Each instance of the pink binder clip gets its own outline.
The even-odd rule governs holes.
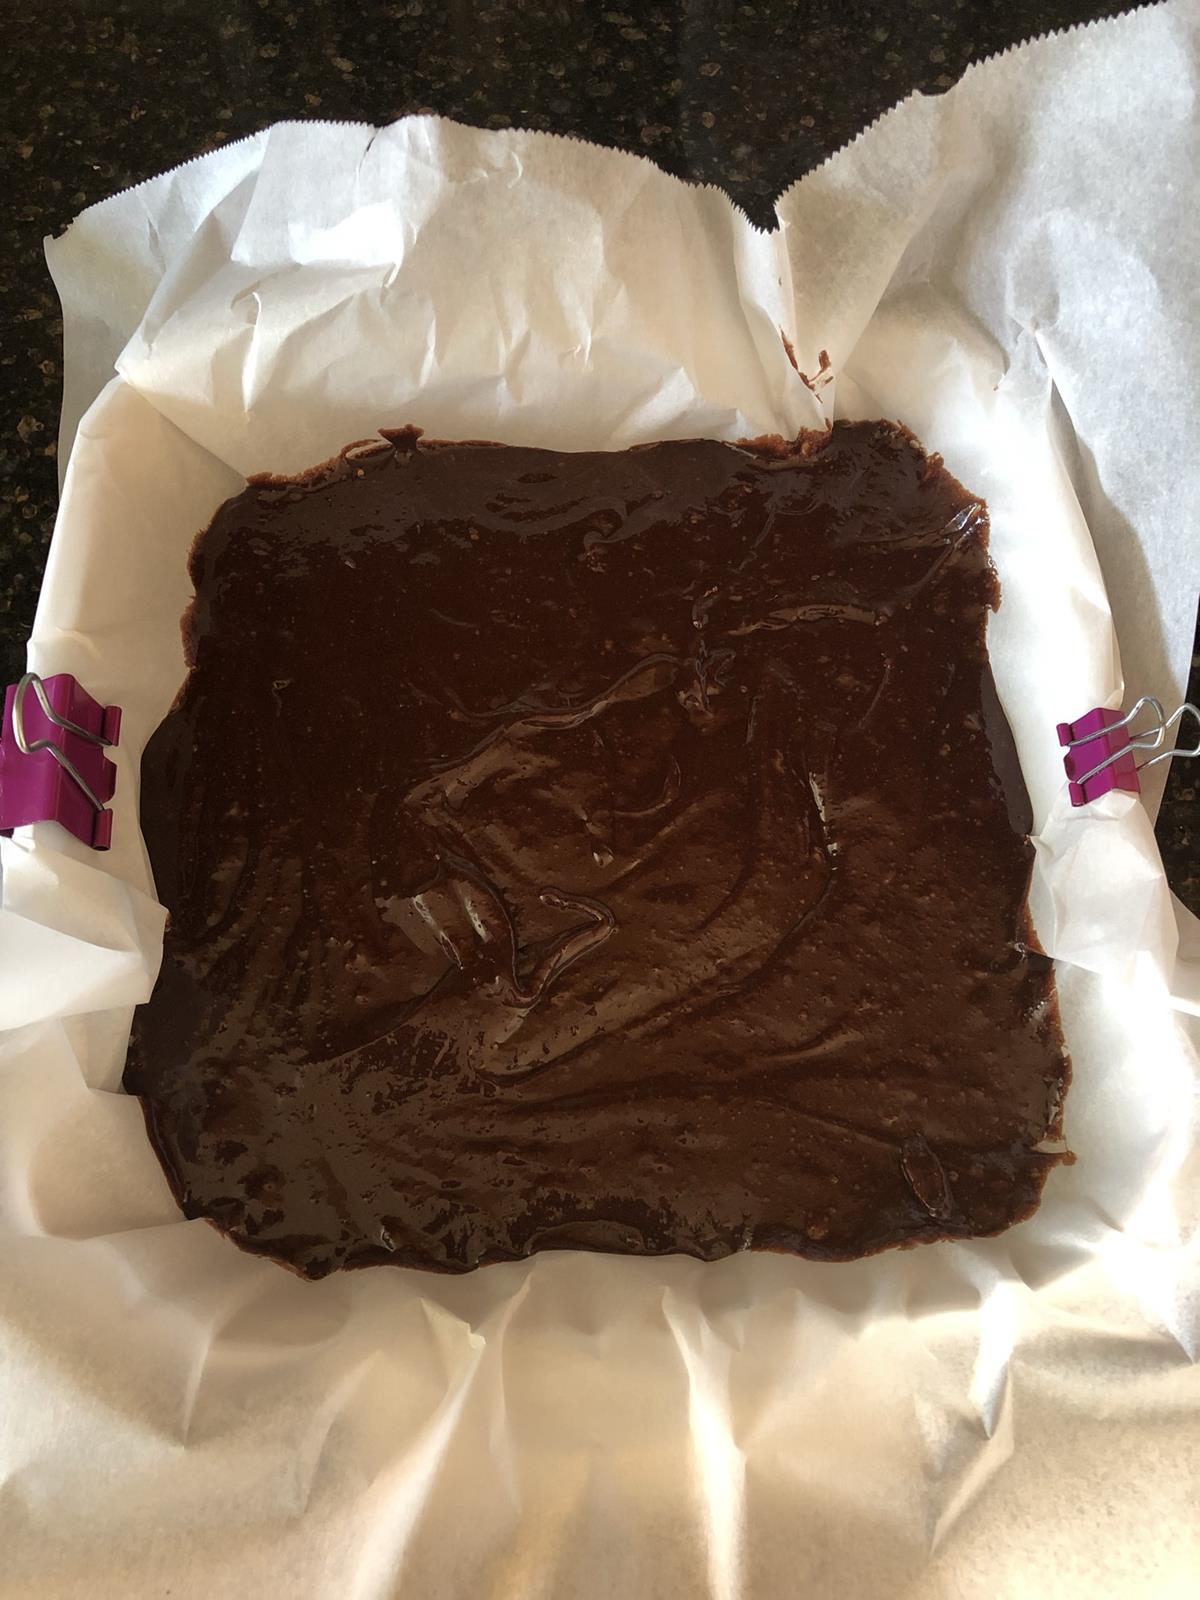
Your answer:
[[[1097,707],[1075,722],[1057,725],[1059,744],[1066,747],[1064,763],[1072,806],[1079,807],[1114,789],[1140,793],[1139,771],[1174,756],[1190,758],[1200,755],[1200,740],[1194,749],[1167,749],[1143,762],[1135,763],[1134,750],[1160,750],[1170,729],[1188,712],[1200,722],[1200,709],[1186,702],[1167,717],[1161,702],[1153,696],[1142,696],[1128,714]],[[1134,734],[1130,726],[1146,706],[1153,710],[1155,725]]]
[[[115,790],[116,766],[103,755],[103,750],[118,743],[122,710],[117,706],[102,707],[67,673],[43,679],[28,672],[6,691],[0,745],[0,832],[8,834],[17,826],[44,821],[57,821],[86,844],[101,851],[111,844],[112,814],[107,805]]]

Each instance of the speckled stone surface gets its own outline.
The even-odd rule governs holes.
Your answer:
[[[8,10],[0,68],[0,121],[10,162],[7,204],[0,212],[0,387],[6,404],[0,434],[0,683],[19,674],[57,503],[55,443],[61,376],[61,322],[40,243],[87,205],[182,161],[284,117],[385,121],[427,109],[476,124],[555,130],[648,154],[674,174],[723,185],[757,222],[769,222],[774,195],[913,89],[935,94],[950,86],[969,63],[1034,34],[1121,12],[1125,6],[1076,0],[905,0],[904,5],[791,0],[685,0],[675,4],[515,3],[511,0],[360,0],[355,6],[258,0],[235,4],[171,0],[41,0]],[[1200,845],[1195,836],[1197,763],[1175,762],[1158,829],[1169,878],[1182,899],[1200,911]],[[1200,672],[1194,659],[1191,699],[1200,695]]]

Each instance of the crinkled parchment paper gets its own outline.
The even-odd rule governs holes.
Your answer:
[[[481,132],[419,117],[385,128],[285,124],[89,210],[48,250],[67,326],[63,502],[29,660],[40,672],[67,670],[126,711],[113,852],[98,857],[47,825],[4,842],[0,953],[0,1383],[0,1595],[105,1597],[662,1596],[1185,1596],[1200,1574],[1200,1419],[1195,1054],[1172,998],[1196,994],[1149,825],[1158,789],[1070,811],[1053,724],[1128,692],[1179,696],[1196,600],[1200,366],[1200,11],[1177,3],[1028,47],[975,69],[943,99],[911,99],[781,199],[778,232],[757,233],[720,192],[683,186],[642,160],[536,134]],[[747,1254],[716,1265],[560,1253],[455,1279],[381,1268],[306,1284],[178,1215],[120,1076],[131,1008],[150,993],[163,925],[136,826],[137,760],[183,675],[179,633],[190,538],[250,470],[302,468],[379,427],[416,421],[433,434],[584,448],[698,434],[731,437],[817,425],[832,413],[899,417],[989,502],[1005,599],[989,641],[1037,812],[1037,925],[1055,956],[1076,1077],[1066,1120],[1078,1163],[1053,1174],[1039,1215],[997,1240],[900,1252],[844,1267]],[[810,391],[787,359],[782,332],[811,378],[827,350],[834,380]]]

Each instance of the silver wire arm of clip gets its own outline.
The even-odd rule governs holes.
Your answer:
[[[88,729],[61,714],[52,706],[41,678],[33,672],[26,672],[18,682],[12,708],[12,730],[18,749],[26,757],[44,750],[65,770],[97,811],[104,811],[107,807],[69,754],[50,737],[29,740],[25,726],[24,705],[27,693],[32,688],[43,715],[52,725],[93,745],[108,749],[113,742],[102,733]]]
[[[1109,766],[1125,757],[1132,750],[1155,750],[1161,752],[1136,765],[1135,771],[1142,771],[1161,761],[1177,757],[1184,759],[1200,757],[1200,733],[1193,748],[1175,747],[1171,749],[1161,749],[1170,730],[1188,713],[1200,724],[1200,708],[1188,702],[1182,704],[1168,716],[1160,700],[1151,694],[1141,697],[1124,717],[1102,729],[1104,734],[1111,735],[1130,726],[1145,707],[1151,707],[1156,719],[1153,726],[1131,735],[1122,745],[1073,781],[1082,786]],[[1098,734],[1094,731],[1066,742],[1066,748],[1070,749],[1095,742]]]

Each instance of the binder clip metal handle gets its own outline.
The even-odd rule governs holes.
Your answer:
[[[56,821],[93,849],[108,849],[111,843],[112,813],[108,806],[115,790],[116,766],[102,753],[119,742],[121,707],[100,705],[67,673],[43,679],[28,672],[5,693],[3,725],[0,729],[0,832],[10,834],[14,828],[35,822]]]
[[[1076,721],[1057,725],[1058,742],[1066,748],[1064,763],[1072,806],[1081,806],[1114,789],[1140,793],[1139,771],[1173,757],[1188,759],[1200,756],[1200,734],[1194,747],[1162,748],[1171,729],[1188,713],[1200,724],[1200,709],[1186,701],[1168,716],[1156,696],[1141,696],[1127,715],[1107,708],[1095,708]],[[1148,706],[1156,719],[1152,725],[1135,733],[1131,725]],[[1160,752],[1139,763],[1135,761],[1134,751],[1149,750]]]

